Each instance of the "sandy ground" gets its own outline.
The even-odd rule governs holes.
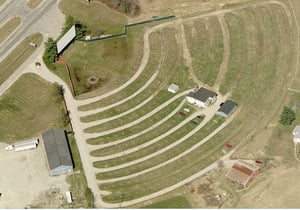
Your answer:
[[[44,154],[44,149],[41,142],[37,149],[16,152],[14,151],[5,151],[4,147],[8,145],[1,143],[0,146],[0,166],[1,164],[0,173],[0,192],[2,195],[0,198],[0,208],[23,208],[26,206],[34,204],[38,206],[42,202],[44,197],[50,192],[55,190],[57,192],[50,194],[57,203],[57,205],[52,207],[58,207],[60,201],[58,200],[59,193],[65,193],[69,187],[65,180],[66,175],[55,177],[50,177],[47,164],[46,158]]]

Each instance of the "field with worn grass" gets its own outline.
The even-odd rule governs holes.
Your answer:
[[[37,33],[39,34],[33,34],[28,36],[10,53],[0,64],[0,84],[1,84],[7,79],[8,79],[11,74],[37,49],[30,46],[29,47],[29,43],[32,42],[36,43],[39,46],[42,42],[43,38],[41,34]]]
[[[20,24],[21,20],[20,17],[14,17],[10,19],[2,25],[0,27],[0,44],[17,28]]]
[[[0,98],[0,115],[1,119],[0,130],[0,136],[1,142],[11,143],[26,138],[30,138],[40,134],[40,133],[53,126],[62,126],[61,121],[61,105],[55,105],[55,98],[52,93],[52,84],[46,82],[39,77],[33,74],[25,74]],[[53,104],[50,107],[49,104]]]
[[[241,142],[247,141],[247,137],[254,131],[264,127],[277,116],[283,102],[290,79],[289,74],[294,68],[295,57],[293,57],[294,48],[291,44],[295,38],[292,28],[293,21],[282,5],[271,3],[259,3],[255,6],[243,5],[236,5],[233,12],[228,12],[221,14],[225,21],[219,21],[218,16],[214,15],[210,17],[183,21],[184,31],[187,42],[187,47],[191,53],[193,71],[198,80],[211,86],[219,86],[221,95],[229,94],[232,99],[237,102],[240,108],[238,114],[228,122],[222,118],[216,116],[210,119],[204,118],[205,124],[193,114],[198,110],[193,110],[183,117],[178,114],[186,105],[179,107],[180,100],[161,110],[148,118],[147,114],[162,104],[172,99],[160,94],[154,94],[155,90],[166,89],[169,83],[178,83],[182,91],[192,88],[193,84],[186,68],[182,53],[184,43],[180,41],[178,26],[164,28],[152,33],[150,37],[150,59],[144,71],[137,80],[125,89],[108,98],[80,107],[80,112],[90,111],[96,108],[103,111],[90,115],[84,115],[81,119],[84,124],[90,125],[99,123],[93,127],[88,127],[85,131],[94,135],[87,140],[93,160],[100,190],[112,192],[101,196],[104,201],[110,203],[119,203],[122,195],[122,201],[128,201],[143,197],[172,186],[197,173],[230,151],[223,146],[227,141],[236,146]],[[229,45],[230,51],[227,68],[219,70],[223,57],[223,33],[221,24],[227,25],[230,41]],[[150,84],[146,83],[159,65],[162,69]],[[219,80],[220,84],[214,84],[219,74],[224,76]],[[149,102],[142,104],[152,94],[154,98]],[[215,133],[208,141],[206,140],[211,133]],[[135,121],[139,123],[128,126]],[[136,108],[140,103],[141,108]],[[182,73],[177,73],[182,69]]]

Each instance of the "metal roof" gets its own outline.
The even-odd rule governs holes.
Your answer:
[[[232,110],[236,108],[237,104],[231,100],[226,100],[224,104],[219,108],[218,112],[222,112],[228,115],[229,114],[233,111]]]
[[[57,53],[60,54],[65,47],[75,38],[76,34],[75,25],[73,25],[69,30],[68,32],[64,34],[64,35],[57,43]]]
[[[294,137],[296,138],[300,138],[300,125],[298,125],[294,128],[293,133]]]
[[[72,160],[67,140],[65,133],[63,129],[55,128],[53,128],[43,133],[42,136],[44,141],[44,145],[50,169],[51,170],[56,168],[60,166],[73,166]]]
[[[198,100],[202,102],[206,102],[208,98],[212,98],[216,96],[217,94],[214,92],[207,89],[203,87],[202,87],[196,92],[191,92],[187,95]]]

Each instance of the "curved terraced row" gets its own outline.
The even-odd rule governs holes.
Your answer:
[[[89,104],[81,108],[82,124],[85,129],[94,166],[99,180],[99,187],[103,194],[103,201],[111,203],[134,200],[173,186],[197,173],[220,157],[224,155],[223,146],[227,139],[218,132],[226,126],[231,127],[242,121],[236,120],[227,126],[232,118],[227,121],[214,115],[219,107],[219,103],[227,99],[219,94],[217,103],[207,109],[193,110],[183,118],[176,113],[185,107],[183,97],[187,92],[183,91],[194,85],[189,80],[182,56],[180,37],[178,33],[178,25],[154,32],[150,38],[160,42],[163,47],[154,47],[151,51],[151,56],[164,55],[157,59],[157,65],[151,66],[152,61],[146,65],[149,71],[155,74],[145,76],[140,84],[132,88],[136,90],[123,98],[116,97],[118,101],[101,98],[105,105],[101,107],[101,101],[96,103],[96,115],[92,110],[88,111]],[[241,105],[252,103],[253,98],[262,100],[261,106],[269,101],[256,95],[268,85],[262,83],[268,78],[272,81],[276,80],[276,75],[272,75],[277,68],[269,73],[264,72],[259,73],[262,69],[273,67],[277,64],[280,53],[291,40],[283,40],[280,38],[290,31],[289,25],[284,25],[281,16],[287,19],[286,13],[281,6],[271,4],[238,10],[233,13],[225,14],[226,23],[230,31],[230,60],[227,71],[220,87],[220,91],[224,94],[230,92],[235,99],[241,101]],[[212,27],[211,23],[216,23],[216,17],[209,19],[198,19],[184,23],[189,50],[194,52],[193,62],[200,63],[192,67],[196,70],[199,64],[199,79],[204,81],[213,86],[218,74],[218,67],[222,60],[222,53],[220,53],[222,39],[220,25]],[[208,40],[209,47],[199,49],[206,49],[207,56],[197,56],[196,45],[191,43],[203,44],[210,36],[200,36],[202,30],[207,29],[212,31],[203,31],[208,34],[215,34],[214,41]],[[181,92],[175,95],[166,92],[167,85],[174,82],[180,84]],[[200,78],[205,68],[205,62],[214,69],[211,75],[204,78]],[[241,85],[245,81],[251,83],[256,89],[250,91]],[[201,114],[207,115],[203,120],[196,117]],[[257,72],[257,78],[253,80],[253,72]],[[190,124],[191,120],[197,121],[198,125]],[[251,95],[242,95],[242,91]],[[241,129],[245,129],[245,125],[240,125]],[[227,127],[223,132],[228,132]],[[241,115],[247,115],[241,111]],[[206,61],[195,61],[203,59]],[[212,59],[207,59],[208,55]],[[148,82],[145,78],[149,78]]]

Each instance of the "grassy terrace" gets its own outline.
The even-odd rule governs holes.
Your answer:
[[[2,84],[5,80],[9,78],[10,75],[33,53],[33,52],[37,49],[30,46],[29,45],[30,41],[35,43],[39,46],[41,43],[43,38],[41,34],[32,34],[27,37],[0,63],[0,84]]]
[[[176,43],[175,34],[174,30],[168,29],[164,29],[163,33],[159,32],[154,32],[151,36],[151,51],[150,60],[147,65],[145,70],[137,80],[137,81],[130,85],[122,91],[114,96],[101,100],[95,103],[90,105],[86,105],[87,108],[95,107],[101,104],[101,107],[111,104],[118,101],[124,97],[128,97],[136,91],[150,78],[150,73],[153,74],[155,69],[159,69],[158,75],[156,78],[145,90],[135,97],[122,104],[103,112],[93,115],[82,118],[83,123],[84,122],[94,121],[93,120],[106,118],[123,112],[132,108],[143,102],[146,99],[162,88],[166,89],[166,85],[173,83],[177,83],[180,87],[179,93],[191,86],[189,83],[188,74],[182,60],[180,56],[180,50],[177,44],[170,44],[172,43]],[[143,77],[147,74],[147,78]],[[162,48],[162,43],[165,43]],[[157,41],[159,39],[161,43]],[[187,78],[184,80],[181,78]],[[151,71],[147,70],[150,69]]]
[[[64,0],[60,2],[59,7],[65,13],[63,14],[68,15],[74,17],[79,20],[85,25],[87,26],[93,36],[97,36],[99,32],[104,31],[105,34],[114,34],[124,32],[124,26],[127,22],[126,16],[119,13],[117,13],[110,9],[97,2],[93,1],[89,4],[86,3],[86,1],[74,0]]]
[[[11,143],[18,140],[31,137],[38,134],[51,126],[62,126],[60,122],[61,118],[60,106],[49,106],[49,104],[55,104],[55,98],[52,94],[52,85],[33,74],[25,74],[19,78],[0,99],[0,116],[1,120],[0,129],[0,138],[2,142]]]
[[[195,165],[191,168],[187,168],[187,164],[189,167],[193,166],[185,160],[186,156],[178,160],[168,164],[163,167],[159,168],[148,173],[121,181],[110,183],[100,184],[100,189],[107,190],[113,192],[112,194],[103,197],[104,200],[108,202],[119,202],[118,194],[121,193],[127,194],[124,200],[129,200],[146,195],[176,183],[192,173],[199,171],[199,166],[203,166],[209,163],[209,159],[207,160],[202,157],[206,156],[202,153],[211,153],[205,150],[200,153],[198,150],[197,158],[193,159],[194,160],[188,158],[190,162],[194,162],[202,159],[202,162]],[[197,143],[211,132],[217,128],[224,121],[219,118],[219,120],[213,119],[218,123],[211,121],[204,127],[189,139],[164,153],[153,158],[159,161],[155,165],[159,163],[164,162],[180,154],[189,148],[193,145]],[[204,144],[201,148],[212,149],[206,147],[210,146],[209,142]],[[145,161],[142,165],[148,166],[147,168],[151,167]],[[202,154],[200,158],[198,154]],[[150,163],[156,162],[152,160]],[[127,187],[127,193],[125,192]]]
[[[192,207],[187,198],[183,196],[176,196],[165,200],[150,204],[141,208],[192,208]]]
[[[20,25],[21,21],[21,18],[19,17],[13,17],[10,19],[0,27],[0,45],[16,28]]]
[[[163,57],[159,62],[161,62],[159,68],[158,67],[159,73],[155,79],[145,90],[135,97],[125,103],[103,112],[98,113],[93,115],[81,118],[82,122],[88,122],[113,116],[124,112],[136,106],[141,103],[149,97],[156,94],[160,90],[158,89],[166,88],[166,84],[173,82],[180,83],[181,91],[183,91],[187,85],[187,81],[180,81],[181,77],[188,78],[187,71],[185,71],[186,67],[181,63],[179,50],[178,45],[174,44],[172,45],[168,43],[176,41],[173,30],[164,30],[163,43],[167,43],[164,46],[164,50]],[[162,97],[156,96],[154,100],[157,98],[161,98],[167,100],[169,96],[174,95],[165,93]],[[161,54],[154,51],[154,54]],[[158,63],[156,59],[153,63]],[[149,68],[153,69],[152,64]],[[159,36],[159,33],[156,33],[156,36]],[[153,48],[158,49],[160,53],[160,48]],[[135,86],[135,82],[134,84],[129,86]]]
[[[121,126],[139,119],[140,117],[145,115],[151,111],[156,107],[166,101],[167,97],[160,93],[158,99],[162,99],[160,100],[153,100],[147,104],[144,108],[141,108],[134,112],[114,120],[95,126],[85,129],[85,132],[91,133],[104,131],[119,127]],[[183,97],[180,97],[180,98],[171,103],[167,106],[159,111],[148,118],[151,123],[146,126],[150,126],[164,117],[165,117],[175,109],[179,104],[182,99],[183,101]]]
[[[143,122],[129,128],[116,132],[110,134],[95,138],[91,138],[87,140],[88,143],[93,145],[104,144],[116,141],[120,139],[127,138],[128,138],[132,135],[136,134],[143,131],[153,124],[153,119],[149,118],[143,121]],[[181,120],[177,118],[174,118],[178,119],[173,122],[172,121],[174,120],[168,120],[167,122],[160,126],[160,130],[164,131],[164,128],[168,129],[174,126],[180,122]],[[193,107],[191,107],[188,105],[184,106],[189,108],[192,111],[189,113],[193,113],[194,111]],[[160,120],[161,120],[161,116],[157,115],[159,117],[156,119],[158,120],[154,119],[155,121]],[[156,128],[155,130],[158,132]]]
[[[155,166],[175,157],[191,147],[193,145],[197,143],[224,122],[223,119],[216,116],[211,120],[195,134],[193,136],[172,148],[164,153],[158,155],[145,161],[120,169],[115,170],[107,172],[99,173],[97,175],[97,179],[102,179],[100,180],[115,178],[124,176],[136,173],[147,169]],[[183,136],[185,136],[178,132],[172,134],[172,136],[166,138],[172,138],[174,142]],[[189,123],[186,124],[186,129],[192,130],[196,126]],[[150,175],[153,172],[149,172]],[[185,132],[184,129],[181,130]],[[148,173],[144,174],[147,175]]]
[[[81,106],[78,108],[80,111],[84,111],[97,108],[104,107],[117,102],[133,94],[134,93],[146,83],[151,77],[153,75],[159,64],[159,60],[164,56],[162,47],[163,43],[161,39],[156,33],[152,33],[150,36],[150,42],[151,50],[149,58],[147,65],[144,70],[140,75],[135,81],[133,84],[128,86],[121,91],[111,96],[89,104]],[[132,68],[136,69],[137,68],[132,66]],[[129,31],[133,31],[130,28]],[[139,32],[142,33],[142,30]],[[138,66],[139,64],[135,65]]]
[[[101,161],[98,161],[93,163],[94,167],[100,168],[104,168],[111,167],[119,165],[135,160],[142,158],[162,149],[173,143],[190,132],[194,129],[195,129],[195,125],[189,122],[188,121],[185,125],[175,131],[175,132],[164,138],[163,138],[147,147],[141,149],[136,152],[133,152],[129,154],[125,155],[123,155],[120,157],[110,159]],[[151,139],[147,140],[150,141]]]
[[[178,113],[173,114],[170,119],[163,123],[159,126],[152,130],[146,133],[135,138],[130,139],[122,143],[120,143],[110,146],[105,147],[91,152],[91,155],[96,156],[104,156],[116,153],[119,153],[126,150],[131,148],[136,147],[153,139],[165,133],[169,130],[174,127],[185,119],[192,114],[192,112],[188,112],[184,117],[179,115]]]
[[[281,104],[281,98],[286,92],[288,78],[288,74],[291,68],[291,37],[290,35],[291,29],[288,23],[284,9],[277,5],[270,5],[263,7],[256,7],[252,9],[245,9],[225,16],[230,32],[230,36],[231,40],[230,45],[231,52],[229,64],[229,70],[226,75],[223,85],[223,92],[232,91],[233,98],[238,102],[241,109],[238,116],[224,129],[216,136],[192,152],[181,158],[163,167],[139,176],[112,183],[101,184],[99,188],[112,192],[112,194],[104,195],[104,200],[108,202],[120,202],[120,194],[124,194],[124,200],[131,200],[157,191],[180,181],[196,173],[218,159],[223,156],[224,144],[229,141],[234,145],[242,141],[255,128],[259,126],[262,128],[277,114]],[[141,171],[155,165],[160,162],[164,162],[169,153],[164,154],[135,165],[121,169],[97,174],[98,179],[108,179],[116,177],[120,177]],[[182,147],[189,148],[188,142],[198,141],[204,137],[200,135],[207,132],[200,132],[181,144]],[[170,156],[176,156],[176,151],[172,151]],[[179,150],[177,154],[181,154],[183,150]],[[212,132],[213,128],[206,133]]]
[[[223,39],[222,32],[219,21],[216,17],[212,17],[207,20],[201,19],[196,20],[185,23],[184,26],[188,47],[190,50],[193,61],[192,61],[194,72],[198,79],[199,79],[210,86],[213,86],[218,74],[220,65],[222,61],[223,55]]]

